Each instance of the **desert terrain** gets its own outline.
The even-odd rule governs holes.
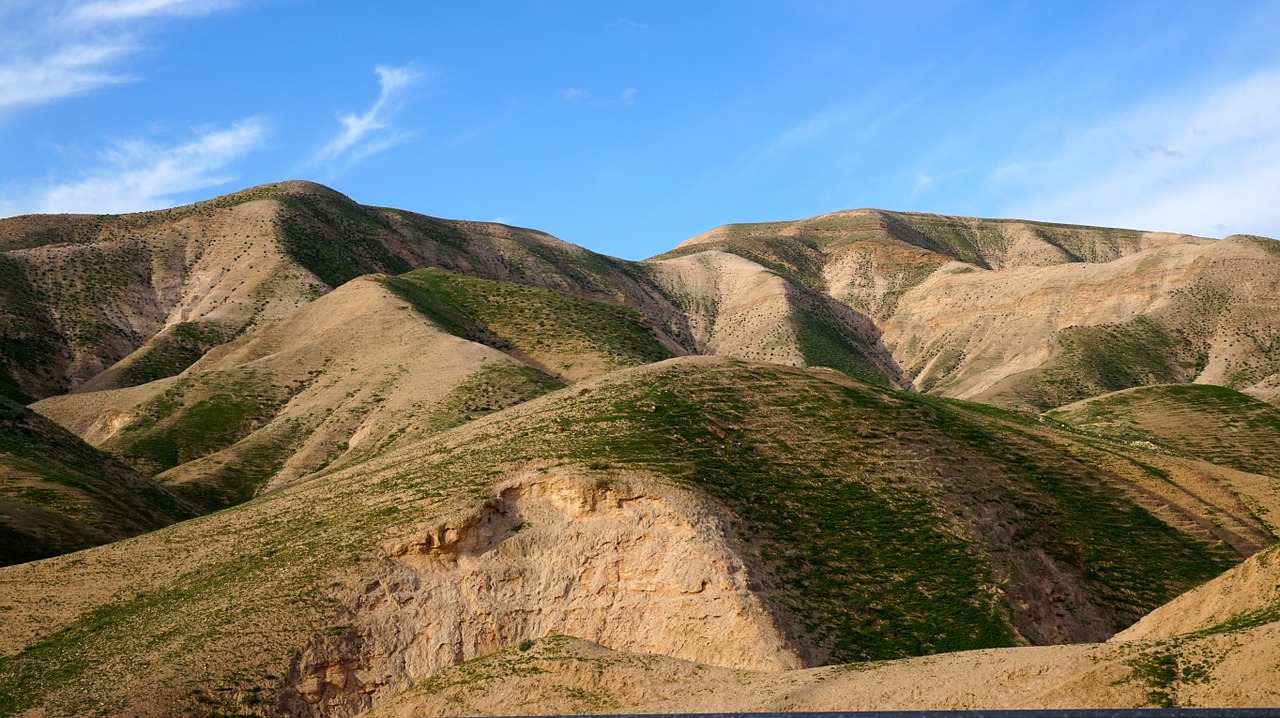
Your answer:
[[[0,715],[219,715],[410,716],[713,711],[1280,705],[1280,242],[1250,235],[1215,239],[1145,231],[859,209],[804,220],[718,227],[641,263],[601,255],[534,230],[363,205],[319,184],[295,181],[257,187],[181,208],[119,216],[29,215],[0,223]]]

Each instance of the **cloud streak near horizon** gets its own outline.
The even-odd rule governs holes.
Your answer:
[[[992,172],[992,189],[1022,196],[1005,208],[1005,215],[1157,230],[1170,230],[1214,236],[1236,233],[1274,233],[1280,226],[1280,202],[1276,201],[1275,188],[1280,187],[1280,69],[1254,74],[1207,95],[1191,94],[1150,102],[1121,112],[1093,126],[1079,128],[1065,135],[1056,151],[1041,157],[1014,159]]]
[[[203,128],[195,131],[195,137],[177,145],[161,146],[146,140],[119,141],[103,154],[100,164],[79,179],[53,185],[0,209],[5,214],[32,213],[121,213],[162,208],[178,204],[181,193],[225,184],[236,179],[225,170],[232,163],[263,144],[267,134],[267,122],[254,116],[223,128]]]

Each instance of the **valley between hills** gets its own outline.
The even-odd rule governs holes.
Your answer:
[[[857,209],[796,221],[721,226],[640,263],[600,255],[538,231],[363,205],[321,185],[297,181],[257,187],[189,206],[128,215],[43,215],[0,220],[0,716],[183,715],[413,716],[715,711],[1280,705],[1280,242]]]

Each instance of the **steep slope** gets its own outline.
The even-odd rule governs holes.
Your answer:
[[[455,663],[551,633],[575,635],[622,650],[661,654],[734,668],[760,669],[1031,642],[1050,643],[1103,637],[1238,560],[1211,526],[1178,531],[1141,506],[1188,514],[1134,485],[1140,476],[1167,481],[1135,462],[1123,473],[1090,465],[1070,434],[1011,414],[873,387],[833,371],[688,357],[604,375],[343,467],[237,507],[89,552],[0,570],[0,597],[7,618],[0,639],[0,692],[6,713],[40,705],[47,714],[155,713],[187,705],[227,712],[280,709],[312,714],[353,715]]]
[[[150,531],[195,515],[196,509],[162,486],[81,441],[61,427],[19,405],[0,397],[0,538],[0,565],[14,564],[78,550]]]
[[[217,335],[234,334],[256,318],[280,317],[327,289],[320,280],[288,258],[279,243],[280,212],[276,202],[244,196],[239,201],[213,202],[172,210],[114,217],[23,217],[0,220],[0,244],[6,288],[0,300],[0,363],[10,382],[30,397],[43,398],[78,387],[134,352],[167,328],[186,322],[199,322]],[[127,384],[127,375],[100,384]],[[170,367],[180,371],[183,358]]]
[[[1048,416],[1089,432],[1131,442],[1150,442],[1166,450],[1191,455],[1222,466],[1272,477],[1280,487],[1280,412],[1276,407],[1225,387],[1209,385],[1164,385],[1130,389],[1085,400],[1048,412]]]
[[[210,348],[257,324],[282,318],[310,300],[358,276],[374,272],[401,273],[416,267],[436,266],[483,278],[517,282],[640,309],[654,319],[658,332],[680,331],[682,316],[634,264],[605,257],[538,232],[494,224],[437,219],[404,211],[363,206],[332,190],[305,181],[260,186],[208,201],[169,210],[117,216],[29,216],[0,220],[0,358],[0,393],[24,402],[71,391],[119,388],[178,374]]]
[[[433,321],[456,335],[506,351],[564,380],[574,381],[593,377],[613,370],[671,358],[672,352],[654,336],[653,322],[632,309],[514,283],[482,280],[439,269],[423,269],[383,280],[387,287]]]
[[[220,508],[291,483],[330,464],[341,465],[520,402],[574,380],[671,356],[635,310],[526,286],[471,278],[438,269],[423,269],[395,277],[368,277],[354,280],[278,322],[262,326],[208,354],[179,377],[129,389],[66,395],[39,402],[33,407],[143,470],[184,489],[207,508]]]
[[[1188,592],[1150,613],[1137,623],[1114,637],[1113,641],[1168,638],[1188,634],[1220,634],[1280,622],[1280,547],[1273,547],[1255,555],[1243,563],[1209,582]]]
[[[1191,238],[1127,230],[1011,220],[996,220],[865,209],[836,212],[800,221],[725,225],[688,240],[661,257],[683,256],[712,249],[738,253],[812,288],[830,290],[838,297],[860,297],[850,304],[862,308],[884,303],[885,290],[892,292],[894,287],[857,282],[858,275],[870,270],[883,278],[891,273],[875,270],[875,263],[907,269],[956,261],[985,269],[1054,265],[1078,262],[1108,262],[1151,247]]]
[[[245,501],[259,491],[288,484],[351,453],[372,452],[385,443],[430,433],[558,387],[559,383],[493,349],[447,334],[385,288],[377,277],[351,281],[281,321],[265,325],[208,354],[179,377],[129,389],[66,395],[37,403],[33,408],[74,428],[106,450],[182,490],[209,510]]]
[[[795,222],[726,226],[696,237],[654,260],[658,263],[733,253],[875,319],[879,340],[917,388],[928,392],[1040,411],[1098,394],[1141,385],[1197,381],[1225,385],[1269,396],[1280,362],[1280,244],[1272,240],[1239,236],[1217,241],[1185,236],[1007,220],[985,220],[858,209]]]
[[[902,384],[901,371],[880,341],[879,331],[868,317],[791,281],[757,263],[727,252],[711,251],[649,263],[651,276],[684,312],[696,353],[799,366],[826,366],[871,382]]]

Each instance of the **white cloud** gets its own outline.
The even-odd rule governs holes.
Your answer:
[[[994,187],[1023,198],[1007,206],[1002,214],[1042,219],[1193,233],[1214,236],[1232,232],[1280,236],[1280,71],[1259,73],[1209,94],[1179,97],[1145,105],[1068,135],[1056,155],[1040,158],[1019,158],[1006,163],[990,178]]]
[[[128,46],[104,44],[74,45],[62,48],[55,53],[35,60],[15,59],[0,65],[0,108],[27,106],[86,93],[103,86],[131,81],[129,77],[108,70],[112,62],[131,51]]]
[[[237,5],[237,0],[96,0],[71,9],[68,16],[71,21],[86,23],[101,23],[164,16],[197,16],[207,14]]]
[[[594,107],[616,106],[620,105],[627,106],[634,104],[639,94],[639,90],[634,87],[629,87],[620,92],[617,96],[600,99],[590,103],[589,106]],[[579,88],[569,88],[556,93],[559,97],[571,103],[580,104],[591,98],[593,93]]]
[[[967,168],[963,168],[939,173],[919,172],[916,177],[912,192],[912,198],[931,190],[939,184],[958,177],[968,174],[970,170]]]
[[[401,67],[379,66],[375,68],[380,87],[379,97],[367,111],[358,115],[339,115],[338,119],[343,128],[313,157],[312,164],[324,166],[331,172],[347,168],[372,155],[412,139],[414,134],[396,131],[389,123],[402,109],[406,90],[423,79],[422,70],[410,65]]]
[[[561,98],[571,102],[580,102],[590,97],[590,92],[577,88],[570,88],[560,91],[556,94]]]
[[[618,30],[636,33],[641,33],[649,30],[649,25],[644,22],[624,18],[620,18],[612,21],[606,25],[606,29],[613,30]]]
[[[192,17],[204,15],[242,4],[245,0],[95,0],[91,2],[5,0],[8,6],[0,10],[0,109],[27,107],[85,94],[104,87],[131,81],[133,77],[119,68],[122,62],[140,50],[144,36],[152,30],[156,19],[177,16]]]
[[[10,202],[3,208],[6,214],[25,212],[54,213],[120,213],[168,207],[180,203],[179,195],[185,192],[226,184],[236,179],[225,171],[229,165],[263,143],[267,130],[265,122],[258,118],[249,118],[228,127],[198,130],[193,140],[165,148],[142,139],[118,143],[104,155],[102,164],[78,180],[52,186],[21,202]]]

